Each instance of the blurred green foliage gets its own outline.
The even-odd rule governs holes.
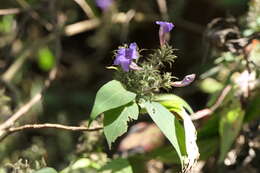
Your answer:
[[[176,24],[169,43],[175,47],[178,58],[172,68],[166,64],[159,73],[170,71],[176,76],[182,77],[188,73],[197,73],[197,80],[195,84],[187,88],[168,90],[182,97],[192,106],[194,112],[214,105],[222,91],[227,85],[232,85],[232,90],[210,116],[195,121],[200,153],[200,162],[204,164],[202,172],[243,172],[241,167],[247,168],[247,173],[259,172],[259,143],[256,139],[259,122],[259,107],[260,103],[259,82],[260,51],[259,36],[255,37],[260,31],[260,0],[227,0],[211,1],[207,0],[187,1],[180,0],[166,1],[168,10],[166,15],[161,13],[155,1],[132,1],[116,0],[113,7],[107,11],[103,11],[97,7],[94,0],[85,1],[96,18],[90,18],[75,1],[16,0],[12,1],[1,1],[0,9],[19,8],[20,12],[16,14],[0,16],[0,123],[2,123],[34,94],[41,89],[50,71],[58,65],[57,76],[48,89],[44,92],[42,100],[15,125],[39,123],[54,123],[70,125],[86,125],[93,103],[96,91],[106,82],[113,78],[113,72],[104,68],[112,64],[113,50],[117,49],[118,45],[135,41],[144,55],[149,55],[145,48],[159,48],[159,40],[154,20],[168,20]],[[18,172],[25,173],[33,172],[40,173],[52,173],[56,172],[67,173],[96,172],[100,170],[112,170],[116,171],[125,170],[129,172],[147,172],[147,161],[152,160],[157,160],[163,163],[163,171],[175,172],[180,166],[176,153],[168,143],[153,151],[143,154],[130,155],[127,159],[118,158],[118,146],[124,136],[115,141],[114,148],[109,151],[103,132],[79,132],[61,131],[53,129],[41,129],[18,132],[13,134],[0,141],[0,173]],[[239,33],[247,42],[243,53],[236,54],[226,50],[220,50],[203,38],[208,23],[216,17],[226,17],[234,14],[239,29]],[[66,29],[76,23],[87,20],[92,22],[97,18],[98,24],[90,22],[90,28],[70,36],[66,35]],[[247,98],[245,82],[249,78],[253,88]],[[15,73],[8,81],[2,77],[11,71]],[[230,150],[235,157],[235,163],[230,162]],[[139,121],[151,121],[144,114]],[[251,76],[244,73],[248,68],[247,64],[251,70]],[[101,125],[101,120],[93,121],[93,125]],[[61,40],[60,45],[56,45],[56,38]],[[129,10],[134,10],[134,17],[132,17]],[[62,50],[56,50],[60,46]],[[250,60],[249,65],[246,58]],[[252,160],[247,162],[248,158]]]

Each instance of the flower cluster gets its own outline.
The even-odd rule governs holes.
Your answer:
[[[154,92],[158,92],[160,88],[169,89],[172,87],[183,87],[189,85],[195,78],[195,74],[185,76],[183,80],[179,81],[172,81],[175,77],[174,78],[170,72],[162,73],[159,68],[163,68],[167,63],[171,65],[174,61],[176,57],[174,54],[174,49],[170,46],[167,43],[169,37],[166,35],[173,29],[174,25],[168,22],[157,21],[156,24],[160,25],[159,33],[160,43],[161,47],[153,52],[146,60],[138,61],[138,65],[137,62],[139,55],[138,48],[136,43],[132,43],[128,46],[120,47],[116,52],[115,59],[113,65],[119,65],[120,67],[115,74],[115,78],[125,85],[128,90],[137,93],[139,97],[144,97],[146,96],[151,97]]]

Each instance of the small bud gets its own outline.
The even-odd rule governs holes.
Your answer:
[[[191,75],[187,75],[182,79],[184,80],[172,82],[171,85],[175,87],[184,87],[188,85],[193,82],[196,76],[195,74],[189,74]]]

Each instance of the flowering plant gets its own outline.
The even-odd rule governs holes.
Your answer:
[[[135,42],[121,47],[116,51],[112,69],[116,69],[114,79],[102,86],[97,93],[93,108],[90,117],[90,122],[103,112],[104,116],[104,131],[109,147],[110,147],[115,140],[126,132],[129,120],[137,120],[139,115],[145,113],[149,114],[151,118],[161,130],[164,135],[171,143],[175,149],[179,157],[184,170],[189,170],[198,158],[199,154],[196,142],[196,130],[190,118],[189,114],[193,112],[189,105],[181,98],[173,94],[160,94],[160,89],[170,90],[173,87],[181,87],[189,85],[195,78],[194,74],[185,76],[183,80],[179,81],[172,81],[176,78],[169,72],[162,72],[162,68],[169,64],[171,67],[176,58],[174,54],[174,49],[167,43],[168,39],[166,36],[172,29],[174,25],[168,22],[159,21],[155,23],[160,25],[159,36],[161,46],[146,58],[140,56],[140,52]],[[182,120],[175,119],[176,114]]]

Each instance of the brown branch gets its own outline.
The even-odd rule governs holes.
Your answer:
[[[85,0],[74,0],[82,9],[89,18],[94,18],[95,16],[95,15],[92,10],[91,8]]]
[[[103,129],[103,127],[89,128],[82,126],[70,126],[58,124],[53,124],[48,123],[44,124],[29,124],[21,126],[16,127],[12,127],[8,129],[8,132],[11,133],[22,131],[24,130],[35,129],[51,128],[64,130],[73,131],[87,131],[89,132],[101,130]]]
[[[2,15],[6,15],[17,14],[21,12],[22,11],[18,8],[11,8],[9,9],[0,9],[0,17]]]
[[[192,120],[197,120],[205,117],[212,114],[222,103],[232,88],[232,86],[231,85],[227,85],[222,91],[216,102],[212,107],[203,109],[198,111],[191,115]]]
[[[28,112],[35,104],[41,100],[43,94],[50,85],[51,83],[55,78],[57,74],[58,62],[60,58],[61,54],[61,46],[60,39],[59,26],[57,25],[59,22],[55,20],[54,22],[53,20],[54,25],[53,30],[55,38],[55,48],[56,64],[54,68],[50,71],[48,77],[45,81],[44,84],[43,89],[34,96],[25,104],[14,113],[11,117],[1,124],[0,125],[0,141],[8,135],[9,133],[10,127],[11,129],[14,124],[14,123]],[[52,2],[53,8],[52,12],[56,15],[54,5],[55,7],[55,3],[53,2]],[[16,69],[15,72],[13,72],[11,76],[13,76],[14,73],[15,75]],[[25,0],[18,0],[22,2]]]
[[[36,11],[32,9],[29,3],[24,0],[16,0],[16,1],[24,10],[28,11],[29,15],[35,20],[37,21],[42,25],[49,31],[51,31],[53,28],[53,26],[46,20],[40,17],[40,16]]]
[[[164,20],[168,20],[169,19],[167,7],[167,3],[166,0],[157,0],[157,4],[159,8],[159,10],[163,19]]]
[[[27,112],[29,111],[31,107],[37,103],[42,97],[42,95],[43,94],[39,93],[37,94],[33,97],[24,105],[19,109],[8,119],[2,124],[0,126],[0,131],[3,130],[5,130],[13,125],[15,121],[16,121],[21,117]],[[1,133],[0,135],[1,137]]]

